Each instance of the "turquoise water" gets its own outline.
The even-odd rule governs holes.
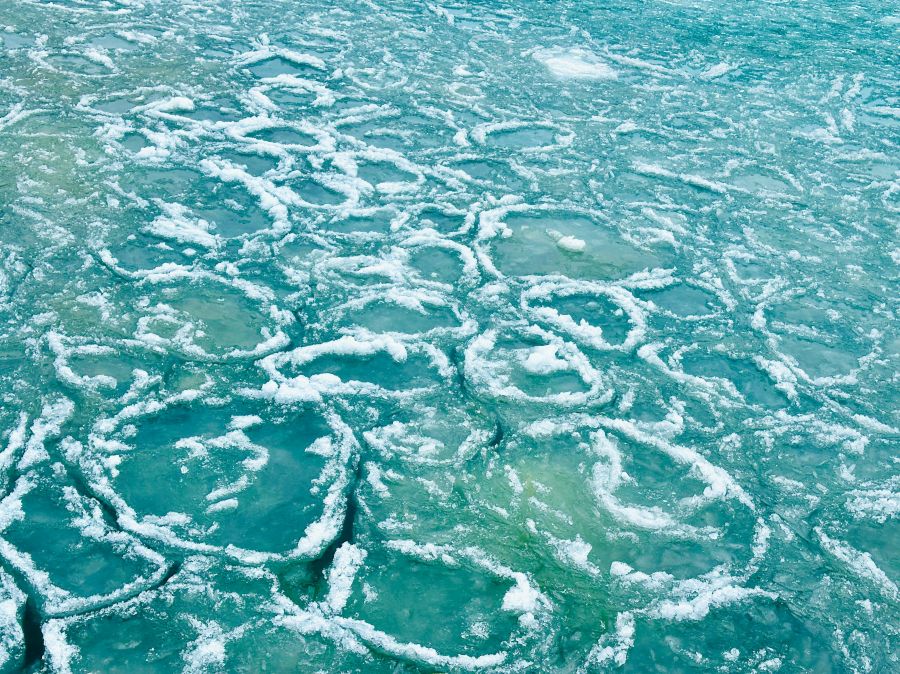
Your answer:
[[[892,672],[900,670],[900,486],[897,322],[900,254],[900,8],[894,2],[494,2],[472,3],[116,0],[0,1],[0,672],[831,672]]]

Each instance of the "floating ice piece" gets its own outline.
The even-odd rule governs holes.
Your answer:
[[[115,354],[115,350],[111,347],[106,345],[83,343],[79,344],[76,340],[68,340],[62,335],[51,330],[46,336],[47,343],[50,349],[55,356],[54,367],[60,380],[72,386],[89,390],[95,390],[99,388],[115,388],[119,382],[113,377],[105,374],[89,376],[78,375],[70,365],[70,356],[98,356]],[[76,342],[70,346],[69,341]]]
[[[586,242],[584,240],[571,236],[561,236],[556,242],[559,247],[570,252],[580,252],[584,250],[586,246]]]
[[[285,626],[303,633],[319,632],[351,651],[364,652],[361,643],[399,659],[416,662],[424,666],[462,670],[474,670],[497,667],[508,659],[508,651],[502,650],[481,654],[466,652],[456,655],[445,654],[442,643],[431,641],[427,645],[410,641],[411,632],[394,624],[389,632],[377,627],[386,616],[383,612],[393,613],[398,607],[372,607],[383,597],[388,598],[390,593],[376,591],[384,573],[395,574],[397,557],[389,556],[395,563],[390,563],[375,549],[365,550],[355,544],[345,543],[338,549],[328,574],[329,592],[324,602],[314,603],[304,609],[290,608],[278,621]],[[489,579],[491,598],[497,602],[494,618],[502,628],[498,634],[504,644],[539,640],[543,632],[536,628],[547,625],[551,617],[552,605],[525,573],[515,571],[493,560],[476,547],[458,549],[449,545],[423,544],[401,539],[385,541],[384,551],[409,557],[422,573],[436,573],[435,578],[454,579],[463,584],[470,580]],[[428,589],[437,603],[428,603],[427,610],[451,622],[465,622],[464,616],[453,616],[446,612],[464,607],[469,598],[440,583],[432,583]],[[419,598],[415,583],[423,583],[420,573],[410,586],[398,588],[400,598],[413,593]]]
[[[220,244],[220,238],[210,232],[210,224],[203,219],[190,217],[190,210],[182,204],[174,203],[158,202],[163,213],[145,226],[146,231],[157,236],[176,240],[181,243],[190,243],[213,249],[217,248]]]
[[[617,79],[617,72],[595,54],[587,49],[578,47],[554,47],[552,48],[538,48],[531,52],[532,57],[547,68],[553,75],[562,78],[589,80]]]
[[[711,583],[712,587],[702,589],[695,597],[681,601],[662,601],[655,610],[655,614],[662,618],[675,621],[690,620],[700,620],[706,617],[712,608],[742,602],[752,598],[761,597],[775,600],[776,594],[756,588],[750,588],[731,585],[721,585],[717,583]]]
[[[533,348],[524,360],[523,364],[526,370],[533,373],[540,374],[547,374],[564,370],[569,369],[569,363],[557,356],[557,346],[553,344],[548,344],[543,346]]]
[[[722,62],[710,67],[701,73],[700,77],[704,79],[714,79],[723,75],[735,69],[735,66],[726,62]]]
[[[291,63],[301,66],[311,67],[317,70],[324,70],[326,66],[325,62],[317,56],[300,52],[283,47],[268,44],[261,41],[257,49],[242,54],[237,58],[237,62],[241,65],[250,65],[274,58],[281,58]]]
[[[116,509],[119,524],[132,533],[187,550],[226,555],[247,563],[260,563],[270,559],[313,558],[340,533],[346,510],[346,493],[350,478],[347,468],[358,447],[350,430],[334,413],[305,414],[295,428],[269,416],[249,415],[244,413],[255,408],[265,415],[265,407],[246,399],[229,415],[215,398],[197,401],[182,394],[135,404],[133,412],[97,421],[87,450],[70,458],[77,461],[97,492]],[[160,442],[149,440],[146,434],[149,420],[168,415],[202,421],[208,430],[200,435],[175,434]],[[278,512],[291,512],[290,525],[280,525],[276,534],[266,529],[265,522],[279,517]],[[155,483],[155,499],[147,501],[136,497],[147,478]],[[295,455],[296,446],[311,448],[300,463]],[[136,443],[142,447],[140,457],[132,450]],[[296,443],[289,451],[285,442]]]
[[[79,494],[72,485],[61,484],[59,472],[46,465],[32,470],[17,480],[15,487],[0,504],[0,554],[7,564],[16,569],[40,595],[44,615],[56,616],[96,609],[134,595],[156,584],[166,572],[165,560],[134,537],[112,526],[102,512],[98,503]],[[63,561],[63,552],[76,552],[76,560]],[[88,579],[86,569],[97,569],[101,571]]]

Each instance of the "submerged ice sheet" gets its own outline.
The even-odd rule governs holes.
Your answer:
[[[868,0],[849,6],[819,2],[304,2],[0,1],[0,672],[601,672],[605,671],[886,672],[900,669],[900,411],[897,406],[900,131],[896,6]]]

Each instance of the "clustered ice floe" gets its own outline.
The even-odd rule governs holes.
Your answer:
[[[116,95],[137,101],[125,115],[103,110],[101,96],[82,96],[75,110],[91,119],[107,158],[130,171],[184,169],[244,197],[264,214],[264,224],[230,237],[185,194],[159,194],[109,178],[109,208],[142,221],[141,232],[159,253],[181,251],[176,260],[142,265],[127,261],[115,223],[94,221],[84,252],[85,269],[102,270],[135,294],[125,302],[115,288],[77,296],[111,328],[108,334],[78,334],[49,314],[28,341],[30,356],[48,361],[63,392],[45,397],[40,415],[22,414],[4,436],[0,469],[17,477],[3,483],[0,534],[28,517],[29,499],[45,498],[84,542],[127,560],[132,579],[103,594],[84,596],[65,589],[28,554],[0,536],[0,555],[17,577],[0,568],[0,654],[17,649],[18,617],[26,600],[19,577],[40,595],[47,660],[58,672],[76,671],[80,653],[68,635],[94,616],[125,615],[203,584],[209,558],[224,560],[234,574],[269,587],[267,623],[301,635],[318,635],[353,653],[376,652],[431,668],[530,672],[562,625],[559,607],[535,576],[474,545],[416,540],[416,516],[390,510],[415,488],[428,508],[452,496],[443,477],[498,479],[508,502],[480,493],[470,509],[521,526],[565,571],[613,586],[624,598],[578,670],[624,664],[644,624],[702,620],[718,607],[777,601],[779,594],[755,579],[775,535],[795,536],[783,518],[771,514],[719,459],[742,448],[738,430],[725,436],[727,411],[751,410],[744,430],[771,451],[785,436],[839,451],[843,478],[854,484],[853,457],[864,455],[871,434],[896,435],[899,430],[866,414],[848,412],[825,389],[854,385],[885,355],[886,339],[876,328],[856,337],[861,354],[840,373],[815,373],[783,344],[798,335],[828,342],[829,335],[775,316],[803,291],[781,277],[759,280],[742,275],[742,266],[778,249],[731,245],[720,251],[727,287],[707,258],[682,271],[658,261],[658,247],[708,246],[688,214],[664,204],[639,203],[642,228],[615,227],[600,207],[487,189],[495,183],[457,166],[495,156],[496,148],[512,147],[511,175],[524,182],[576,172],[578,125],[545,117],[493,119],[469,68],[460,65],[448,90],[471,116],[424,107],[417,111],[446,130],[444,153],[410,154],[376,144],[403,111],[373,98],[354,104],[343,90],[380,92],[379,74],[341,67],[326,58],[276,44],[263,34],[229,63],[233,76],[270,63],[286,63],[294,71],[255,76],[237,102],[237,119],[192,115],[216,106],[205,92],[162,85],[123,90]],[[505,587],[494,612],[516,616],[498,651],[454,654],[400,638],[353,614],[353,596],[378,596],[362,578],[386,558],[466,571]],[[553,503],[549,481],[497,450],[518,444],[562,454],[611,541],[672,541],[703,546],[729,541],[728,560],[685,579],[663,570],[647,573],[619,560],[601,564],[589,532]],[[266,514],[253,511],[254,489],[277,484],[272,447],[254,438],[254,429],[276,427],[291,413],[306,413],[319,430],[295,451],[318,467],[315,477],[288,485],[311,498],[286,528],[304,526],[280,549],[263,549],[248,532],[265,524]],[[596,85],[640,71],[665,82],[685,73],[613,51],[555,45],[524,50],[529,67],[545,68],[556,84]],[[633,175],[727,198],[749,196],[793,202],[802,186],[786,175],[783,191],[634,160]],[[116,375],[80,369],[81,360],[176,356],[192,366],[229,364],[247,376],[227,393],[200,367],[175,386],[151,366],[130,367]],[[139,485],[137,465],[148,460],[143,431],[182,412],[222,414],[214,430],[185,427],[157,459],[173,470],[156,484]],[[845,571],[896,603],[898,587],[868,554],[838,539],[834,522],[812,528],[820,548]],[[680,326],[726,320],[742,304],[754,308],[746,327],[764,348],[762,355],[729,343],[689,343],[654,326],[662,318]],[[223,666],[229,645],[258,625],[230,629],[192,617],[186,672]],[[896,480],[857,482],[842,507],[850,517],[884,523],[899,512]],[[692,357],[740,361],[787,402],[781,410],[755,399],[724,374],[690,369]],[[304,603],[284,592],[276,568],[326,559],[323,594]],[[38,67],[57,71],[55,57],[76,55],[112,74],[121,69],[106,52],[72,42],[56,55],[40,42],[28,54]],[[628,415],[649,393],[615,360],[652,373],[661,420]],[[610,277],[596,271],[620,262],[603,251],[600,230],[635,252],[637,267]],[[668,467],[668,485],[646,487],[625,465],[648,456]],[[685,315],[662,304],[655,293],[685,287],[709,299]],[[312,108],[330,113],[317,122],[289,115],[275,100],[284,94],[308,96]],[[669,385],[710,407],[708,427],[691,437],[692,413]],[[67,425],[81,399],[103,400],[102,413],[76,430]],[[22,264],[10,255],[0,273],[0,303],[5,306]],[[19,103],[0,119],[0,132],[42,111]],[[164,513],[135,498],[142,488],[180,503]],[[349,539],[347,519],[362,518],[377,535],[367,542]],[[704,82],[725,78],[739,66],[722,60],[698,72]],[[807,396],[822,401],[830,413],[800,413],[789,407]],[[235,150],[270,164],[260,173],[227,153]],[[588,320],[567,307],[572,299],[599,307]],[[641,134],[642,127],[626,119],[610,135]],[[416,262],[427,253],[446,257],[448,268]],[[735,521],[752,533],[749,540],[732,540]],[[408,411],[401,419],[382,417],[378,406]],[[453,12],[430,5],[435,15],[453,25]],[[528,161],[556,159],[560,166],[529,168]],[[774,482],[790,490],[803,484],[782,476]],[[226,328],[210,326],[217,311],[229,320]],[[364,140],[352,132],[367,125],[376,131]],[[260,264],[272,273],[271,285],[253,269]],[[166,555],[174,549],[186,561],[175,566]],[[477,524],[458,524],[459,541]],[[295,308],[306,302],[316,316],[308,318]],[[126,140],[137,135],[143,146],[132,152]],[[214,486],[190,492],[189,479]],[[469,628],[475,638],[489,629],[480,623]],[[792,262],[822,262],[795,252]],[[536,269],[516,268],[516,254]],[[231,216],[246,207],[231,199]],[[365,171],[379,165],[383,181]]]

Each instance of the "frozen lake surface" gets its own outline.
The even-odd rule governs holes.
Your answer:
[[[0,0],[0,673],[427,672],[887,672],[900,670],[900,441],[898,296],[900,287],[900,11],[896,2],[519,1],[501,2],[137,0]]]

